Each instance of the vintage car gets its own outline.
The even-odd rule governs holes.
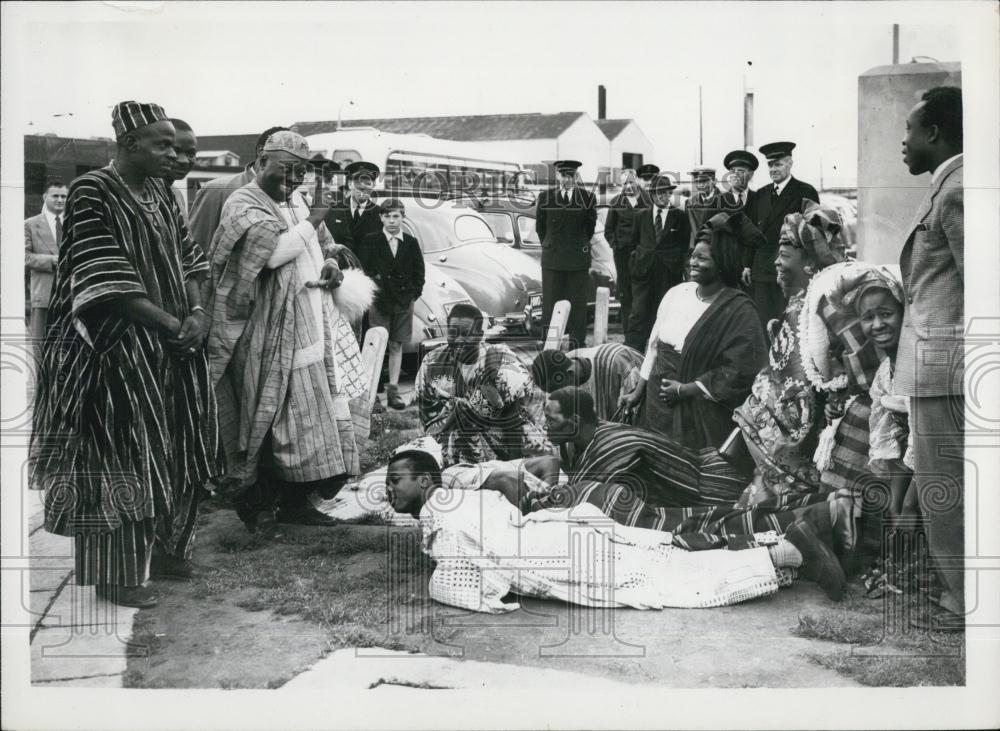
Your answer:
[[[541,311],[541,267],[536,259],[498,243],[488,223],[474,210],[455,201],[405,198],[406,214],[403,224],[404,230],[417,238],[423,252],[425,261],[453,279],[488,317],[490,326],[501,326],[512,334],[529,330],[528,316],[533,310]]]
[[[460,303],[474,304],[473,298],[450,276],[433,263],[425,261],[425,282],[421,296],[414,304],[412,335],[409,343],[404,344],[404,353],[419,353],[421,344],[425,340],[444,337],[447,317],[453,305]]]
[[[533,199],[505,197],[497,200],[467,201],[491,226],[498,242],[530,255],[540,261],[543,249],[535,231],[535,207]],[[597,287],[607,287],[611,293],[610,312],[613,318],[621,308],[616,298],[616,283],[617,277],[612,252],[603,234],[607,208],[598,207],[598,219],[594,235],[590,242],[592,258],[590,274],[591,282],[588,294],[588,319],[593,318]],[[532,319],[540,319],[540,310],[532,315]]]

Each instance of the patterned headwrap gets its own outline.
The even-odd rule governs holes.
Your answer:
[[[117,139],[140,128],[159,121],[165,121],[169,119],[163,109],[159,105],[151,103],[141,103],[133,101],[123,101],[116,105],[112,114],[112,122],[115,133]]]
[[[861,329],[857,307],[864,293],[875,288],[887,289],[901,304],[903,300],[902,288],[898,278],[888,268],[855,261],[847,261],[827,268],[813,278],[807,290],[805,307],[800,319],[800,339],[804,370],[814,386],[821,389],[842,388],[851,384],[862,390],[869,388],[882,356],[873,344],[865,338]],[[839,367],[831,357],[831,349],[841,351]],[[834,378],[838,372],[844,375],[839,378]]]
[[[804,250],[820,269],[835,263],[844,261],[846,247],[841,235],[842,221],[836,210],[805,198],[802,213],[786,214],[780,241]]]
[[[719,213],[707,220],[698,233],[696,242],[704,241],[709,244],[714,262],[719,271],[721,280],[729,287],[738,287],[743,267],[741,249],[745,247],[755,250],[766,243],[766,239],[760,231],[742,211]]]

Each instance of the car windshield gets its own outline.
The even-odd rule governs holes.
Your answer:
[[[535,218],[528,216],[518,216],[518,228],[521,236],[522,244],[526,246],[539,246],[540,244],[535,228]]]
[[[483,212],[479,214],[488,222],[494,233],[497,241],[503,243],[513,243],[515,240],[511,218],[509,214],[503,213]]]
[[[496,239],[488,224],[481,218],[477,216],[467,215],[463,215],[455,219],[454,227],[456,239],[460,242],[464,242],[487,239],[491,241]]]

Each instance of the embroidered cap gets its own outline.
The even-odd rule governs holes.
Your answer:
[[[308,144],[304,137],[296,133],[289,130],[277,131],[269,137],[263,148],[263,153],[270,152],[283,151],[303,160],[310,160],[310,153]]]
[[[112,115],[112,122],[117,140],[131,132],[159,121],[165,121],[169,119],[161,106],[151,103],[141,103],[134,101],[122,101],[115,106]]]

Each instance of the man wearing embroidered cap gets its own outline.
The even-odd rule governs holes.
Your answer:
[[[775,142],[760,146],[760,152],[766,157],[772,184],[757,190],[752,204],[747,209],[747,215],[764,235],[767,244],[754,252],[752,260],[748,257],[751,274],[751,294],[763,324],[780,317],[784,308],[784,300],[781,289],[775,280],[774,265],[782,225],[787,215],[801,212],[805,198],[819,203],[819,195],[814,187],[791,176],[793,142]]]
[[[585,346],[587,318],[587,295],[591,260],[590,241],[594,234],[597,217],[595,196],[577,185],[578,170],[583,163],[573,160],[561,160],[554,164],[559,182],[558,186],[542,192],[538,198],[536,210],[536,231],[542,244],[543,310],[543,328],[547,333],[555,303],[561,300],[568,300],[571,306],[566,332],[571,341],[571,349]]]
[[[379,167],[373,163],[358,160],[346,166],[348,193],[343,201],[330,207],[325,220],[326,226],[337,243],[345,245],[356,253],[359,246],[367,235],[381,232],[382,228],[380,209],[373,199],[373,194],[380,172]]]
[[[209,269],[201,248],[190,238],[176,200],[162,180],[171,174],[176,157],[173,126],[159,105],[129,101],[118,104],[112,113],[118,148],[110,166],[84,174],[71,183],[65,212],[66,225],[50,312],[51,320],[34,407],[34,427],[29,451],[31,488],[45,489],[45,524],[48,531],[75,538],[75,579],[79,585],[96,585],[100,597],[125,606],[150,607],[157,599],[146,585],[155,544],[160,555],[155,571],[183,579],[191,575],[187,560],[197,518],[198,496],[206,481],[221,471],[217,410],[203,343],[210,321],[200,299],[200,282]]]
[[[305,138],[292,131],[275,132],[264,145],[256,179],[234,193],[226,203],[210,250],[211,296],[207,303],[214,324],[208,342],[213,382],[219,399],[221,431],[227,458],[227,472],[222,486],[238,496],[237,512],[251,530],[274,531],[274,520],[320,525],[330,521],[310,507],[308,499],[314,489],[329,499],[359,468],[359,452],[368,432],[367,380],[361,368],[359,348],[346,312],[363,312],[371,303],[371,284],[363,302],[345,285],[357,278],[368,281],[360,271],[341,272],[333,259],[324,261],[318,235],[328,208],[324,201],[322,175],[317,176],[311,208],[294,192],[303,182],[311,157]]]

